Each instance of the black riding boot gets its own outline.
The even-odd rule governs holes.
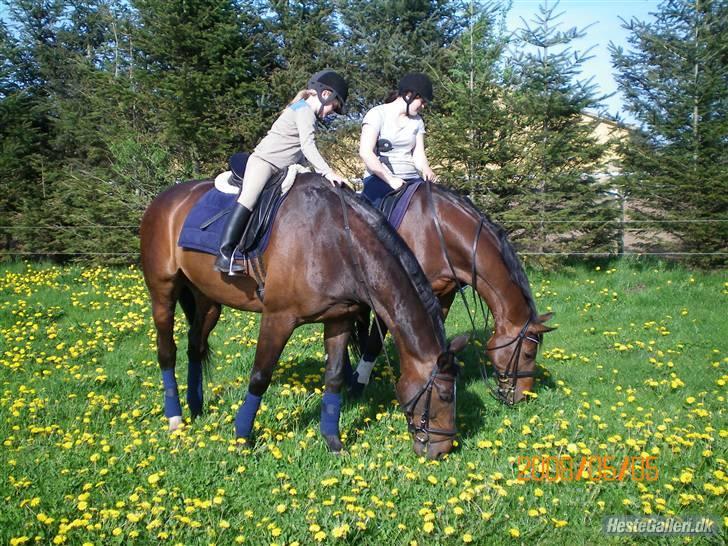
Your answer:
[[[214,270],[226,273],[237,273],[244,270],[243,266],[233,263],[232,256],[244,232],[251,214],[251,210],[244,206],[236,202],[225,227],[221,235],[219,253],[214,266]]]

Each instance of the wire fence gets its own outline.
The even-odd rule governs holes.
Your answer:
[[[685,224],[715,224],[728,223],[728,219],[687,219],[673,220],[669,219],[653,220],[623,220],[619,218],[606,220],[536,220],[532,219],[516,220],[504,220],[497,222],[503,226],[520,226],[526,224],[544,225],[549,224],[561,224],[599,226],[614,225],[620,232],[644,232],[646,227],[653,226]],[[600,251],[575,251],[565,250],[543,251],[530,251],[525,249],[517,253],[522,256],[550,256],[596,258],[657,256],[655,257],[687,257],[728,256],[728,251],[692,251],[688,252],[664,250],[626,250],[610,252]],[[55,231],[94,230],[137,230],[139,225],[82,224],[84,225],[36,225],[32,226],[0,225],[0,232],[48,230]],[[140,257],[138,252],[61,251],[24,251],[7,249],[0,251],[0,258],[5,257],[19,256],[29,257],[33,256],[96,257],[104,256],[111,257]]]

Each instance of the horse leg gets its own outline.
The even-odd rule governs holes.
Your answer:
[[[152,295],[152,309],[153,319],[157,333],[157,355],[162,377],[164,389],[164,413],[168,419],[170,432],[176,430],[182,422],[182,413],[175,374],[176,358],[176,347],[173,336],[174,318],[176,303],[175,285],[170,281],[163,291],[159,290],[150,291]]]
[[[339,424],[341,404],[341,396],[340,391],[344,381],[344,371],[345,359],[348,355],[347,348],[349,337],[351,333],[351,323],[346,321],[325,322],[324,329],[324,340],[327,357],[325,376],[325,392],[323,396],[321,411],[320,431],[324,438],[330,451],[336,454],[340,453],[343,447],[340,437]]]
[[[353,375],[353,380],[350,385],[350,390],[353,395],[357,396],[361,395],[365,387],[369,382],[371,373],[376,359],[383,349],[383,342],[382,338],[386,337],[387,327],[379,317],[375,317],[375,321],[372,326],[371,331],[367,339],[364,351]],[[377,322],[379,325],[380,330],[377,327]]]
[[[288,315],[268,314],[264,312],[261,320],[254,364],[252,369],[247,393],[243,404],[238,410],[235,420],[236,439],[248,441],[252,432],[254,420],[260,405],[262,397],[270,384],[274,367],[278,361],[281,353],[295,326],[295,320]]]
[[[452,305],[457,292],[457,289],[448,293],[438,296],[442,312],[443,321],[447,318],[450,309]]]
[[[188,336],[188,349],[187,400],[192,419],[194,419],[202,414],[203,404],[203,364],[209,357],[209,335],[216,325],[221,313],[221,305],[196,292],[193,298],[190,292],[186,297],[184,291],[179,298],[190,325]]]

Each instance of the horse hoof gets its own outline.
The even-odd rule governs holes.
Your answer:
[[[169,432],[174,432],[179,429],[182,424],[183,421],[181,416],[174,416],[169,418],[168,417],[169,427]]]
[[[327,444],[329,450],[332,454],[337,455],[341,454],[343,450],[343,444],[338,436],[328,435],[324,435],[324,438]]]
[[[349,385],[349,392],[352,397],[357,398],[362,397],[366,385],[356,381]]]
[[[238,453],[245,454],[249,454],[253,446],[252,442],[249,438],[241,437],[237,437],[236,440],[236,446]]]

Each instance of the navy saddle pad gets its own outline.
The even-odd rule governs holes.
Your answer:
[[[400,226],[414,194],[419,187],[424,181],[418,178],[408,182],[401,188],[386,195],[382,200],[378,207],[388,220],[391,225],[396,229]]]
[[[237,199],[237,195],[223,193],[214,188],[206,193],[192,208],[186,219],[179,237],[178,246],[211,254],[217,254],[219,249],[220,235],[227,221],[229,214]],[[244,238],[235,255],[235,259],[253,258],[263,253],[267,247],[275,218],[280,206],[288,194],[282,195],[281,186],[288,170],[284,170],[279,174],[273,177],[268,181],[260,196],[250,219]]]

